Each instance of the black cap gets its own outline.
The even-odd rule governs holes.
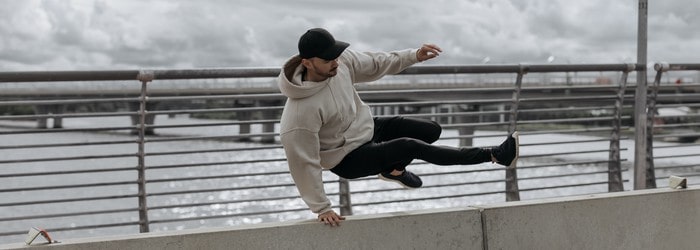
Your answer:
[[[298,45],[299,53],[301,57],[306,59],[316,57],[326,60],[333,60],[340,56],[340,55],[349,45],[348,43],[335,40],[333,36],[326,30],[322,28],[315,28],[309,30],[300,37]]]

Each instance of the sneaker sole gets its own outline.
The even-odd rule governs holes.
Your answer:
[[[511,168],[515,168],[517,164],[517,161],[519,157],[519,133],[516,131],[515,130],[511,136],[515,139],[515,156],[511,163],[508,167]]]
[[[387,178],[383,176],[380,174],[378,174],[379,179],[386,181],[393,182],[397,183],[407,189],[417,189],[417,187],[411,187],[406,185],[400,181],[392,179]]]

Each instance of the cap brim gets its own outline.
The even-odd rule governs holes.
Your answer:
[[[349,45],[349,43],[344,42],[336,40],[336,43],[332,46],[319,55],[316,57],[318,57],[325,60],[333,60],[339,57],[342,53]]]

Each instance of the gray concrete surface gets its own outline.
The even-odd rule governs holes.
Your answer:
[[[350,216],[339,228],[330,228],[314,221],[295,221],[246,226],[150,233],[143,234],[67,240],[58,244],[26,247],[22,244],[4,245],[0,249],[46,248],[55,249],[103,249],[107,250],[136,249],[697,249],[700,244],[700,185],[679,191],[666,188],[540,200],[504,203],[457,209],[430,210],[355,216]]]
[[[700,245],[700,191],[697,187],[686,190],[672,190],[667,188],[639,191],[615,193],[502,204],[491,206],[480,206],[483,210],[484,226],[487,249],[698,249]]]
[[[53,250],[64,249],[68,250],[99,249],[109,250],[138,249],[305,249],[482,249],[482,238],[480,216],[478,209],[450,209],[446,210],[415,211],[350,217],[340,227],[330,228],[315,221],[297,221],[281,223],[271,223],[240,227],[175,231],[123,236],[67,240],[62,243],[43,246],[39,249],[49,248]],[[20,244],[3,246],[11,249],[25,247]]]

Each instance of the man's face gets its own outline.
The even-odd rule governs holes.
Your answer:
[[[311,67],[306,67],[310,70],[315,74],[319,76],[327,78],[335,76],[337,73],[338,63],[338,59],[331,60],[327,60],[315,57],[314,58],[307,59],[311,61]]]

